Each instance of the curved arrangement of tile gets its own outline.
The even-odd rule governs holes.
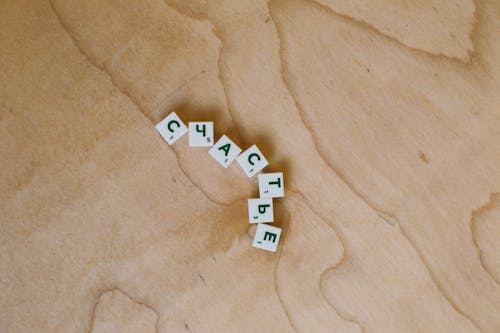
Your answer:
[[[273,198],[284,197],[284,183],[283,172],[267,173],[260,173],[269,163],[257,146],[253,145],[244,151],[225,135],[214,143],[214,123],[209,121],[199,122],[189,122],[188,127],[174,111],[167,116],[154,127],[169,145],[173,144],[187,133],[189,133],[189,146],[194,147],[211,147],[208,153],[221,165],[226,169],[235,159],[243,171],[249,178],[258,174],[259,192],[259,198],[248,198],[248,207],[249,223],[257,223],[257,228],[252,245],[257,248],[273,252],[277,250],[281,234],[281,228],[266,224],[274,221]]]

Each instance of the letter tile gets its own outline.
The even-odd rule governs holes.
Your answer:
[[[245,151],[239,156],[237,157],[237,161],[247,176],[250,177],[254,176],[256,174],[269,164],[261,152],[256,145],[253,145]]]
[[[177,115],[175,112],[171,112],[171,113],[156,125],[155,127],[165,141],[170,145],[174,143],[189,131],[186,126]]]
[[[273,206],[273,198],[256,198],[254,199],[248,199],[248,203],[249,223],[265,223],[274,221]]]
[[[192,147],[198,146],[202,146],[206,147],[209,146],[213,146],[214,136],[213,130],[214,130],[214,122],[189,122],[189,145]]]
[[[273,252],[277,252],[276,251],[280,238],[281,232],[281,228],[276,227],[265,224],[258,224],[257,228],[252,245],[257,248],[258,248]]]
[[[282,172],[275,173],[263,173],[258,175],[259,187],[259,194],[261,198],[267,198],[284,197],[284,181]]]
[[[239,147],[230,139],[225,135],[223,135],[209,151],[209,154],[219,163],[225,168],[227,168],[237,156],[241,153],[242,149]]]

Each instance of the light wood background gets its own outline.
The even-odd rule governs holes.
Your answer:
[[[1,0],[0,7],[0,332],[500,332],[500,2],[496,0],[269,0],[144,0]],[[226,133],[244,148],[256,143],[271,161],[269,171],[284,171],[288,195],[277,203],[276,214],[284,233],[277,254],[251,248],[252,231],[247,221],[246,198],[258,195],[255,179],[248,179],[235,163],[226,171],[207,154],[207,149],[188,148],[187,137],[170,147],[156,133],[153,125],[174,109],[185,120],[215,120],[217,136]]]

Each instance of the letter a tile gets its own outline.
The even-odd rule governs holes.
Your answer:
[[[219,163],[226,169],[232,162],[240,153],[242,150],[231,140],[225,135],[223,135],[209,151],[209,154]]]

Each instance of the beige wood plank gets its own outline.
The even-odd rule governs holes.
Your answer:
[[[0,1],[0,149],[3,158],[0,189],[0,332],[500,332],[500,130],[500,6],[498,1],[411,1],[277,0],[239,1],[119,0],[61,1]],[[247,178],[235,163],[224,170],[203,149],[189,148],[186,137],[170,148],[159,136],[153,125],[174,109],[186,121],[215,120],[217,137],[226,133],[244,149],[256,143],[270,161],[269,171],[284,171],[288,196],[275,201],[277,224],[284,229],[279,250],[274,254],[251,248],[254,229],[247,221],[246,199],[258,195],[256,180]]]

